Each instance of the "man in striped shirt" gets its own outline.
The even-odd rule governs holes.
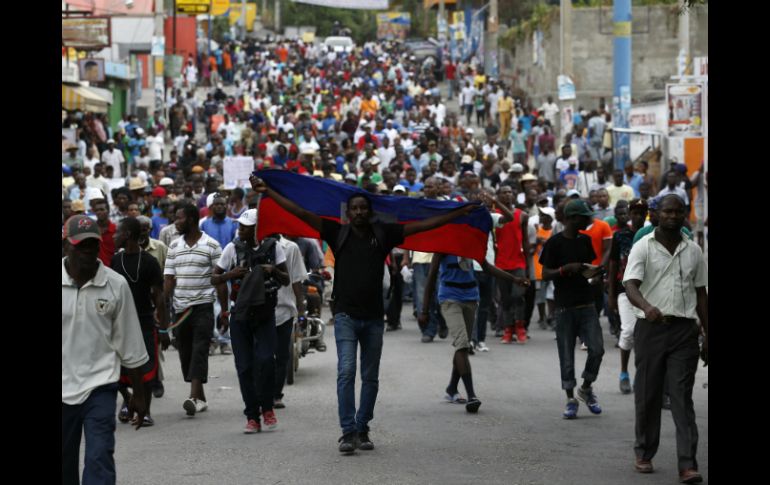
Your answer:
[[[164,273],[164,292],[167,299],[173,297],[174,321],[178,322],[183,319],[180,325],[174,328],[174,335],[177,340],[184,379],[191,384],[190,397],[182,404],[188,416],[194,416],[196,412],[204,412],[207,408],[203,385],[207,382],[209,345],[212,337],[214,316],[213,305],[216,293],[222,308],[228,308],[226,288],[216,289],[211,283],[211,278],[214,268],[222,254],[221,246],[217,241],[199,230],[199,212],[195,206],[188,204],[178,209],[175,224],[181,236],[172,242],[168,251]],[[227,331],[229,311],[222,311],[219,318],[220,333]]]

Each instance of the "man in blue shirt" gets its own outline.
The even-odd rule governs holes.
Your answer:
[[[234,239],[238,226],[238,222],[226,217],[226,198],[222,195],[217,193],[209,196],[210,201],[209,206],[209,217],[202,221],[199,228],[208,235],[219,242],[223,248]]]
[[[417,175],[415,168],[411,167],[406,170],[405,175],[405,179],[400,180],[399,184],[407,189],[409,195],[412,196],[416,195],[416,193],[421,191],[424,186],[422,183],[416,181]]]
[[[464,404],[468,413],[476,413],[482,402],[476,397],[473,386],[471,368],[469,359],[470,339],[480,295],[472,260],[451,255],[435,253],[432,258],[430,270],[423,298],[422,310],[417,319],[421,326],[427,325],[431,298],[434,292],[437,274],[439,278],[438,300],[441,306],[442,314],[446,320],[455,350],[452,361],[452,371],[449,384],[446,390],[445,400],[454,404]],[[484,259],[481,263],[482,270],[486,273],[522,286],[528,286],[530,282],[526,278],[512,275],[490,264]],[[467,400],[458,393],[458,383],[462,380],[468,395]]]
[[[625,167],[625,175],[624,177],[625,183],[632,187],[635,199],[640,197],[639,188],[640,184],[645,180],[641,174],[635,173],[633,163],[628,162]]]
[[[333,129],[337,121],[330,110],[327,110],[326,116],[322,123],[322,132],[327,133],[332,129]]]

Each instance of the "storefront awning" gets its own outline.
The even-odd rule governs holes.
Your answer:
[[[95,91],[87,87],[62,84],[62,108],[69,110],[75,110],[88,111],[100,113],[107,113],[108,108],[112,101],[105,98]]]

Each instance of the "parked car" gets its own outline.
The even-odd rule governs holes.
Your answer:
[[[348,53],[352,51],[356,46],[354,42],[351,37],[343,36],[329,36],[324,41],[324,45],[335,52],[343,52]]]
[[[437,81],[442,81],[444,76],[443,51],[439,43],[431,39],[410,38],[404,41],[404,44],[411,56],[415,57],[417,62],[422,66],[430,66]]]

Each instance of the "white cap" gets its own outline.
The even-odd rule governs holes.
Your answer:
[[[257,222],[257,209],[249,209],[242,214],[238,219],[238,223],[247,226],[255,226]]]
[[[163,177],[159,182],[159,184],[157,185],[163,186],[170,185],[174,185],[174,180],[169,177]]]
[[[555,219],[555,209],[550,207],[539,207],[539,211],[543,214],[548,215],[553,219]]]
[[[467,128],[465,132],[467,133],[465,134],[474,134],[474,132],[473,128]]]
[[[393,192],[406,192],[406,188],[402,185],[397,185],[393,188]]]
[[[570,189],[572,190],[567,191],[566,195],[568,196],[566,197],[571,197],[575,195],[580,196],[580,192],[579,191],[575,189]]]
[[[220,196],[221,198],[221,194],[216,193],[212,193],[207,196],[206,203],[206,207],[211,207],[211,206],[213,203],[216,196]]]
[[[90,201],[92,200],[103,199],[105,198],[100,189],[93,187],[89,187],[87,188],[86,189],[86,198]]]
[[[514,163],[511,167],[509,171],[509,173],[520,173],[524,171],[524,168],[522,164],[518,163]]]

